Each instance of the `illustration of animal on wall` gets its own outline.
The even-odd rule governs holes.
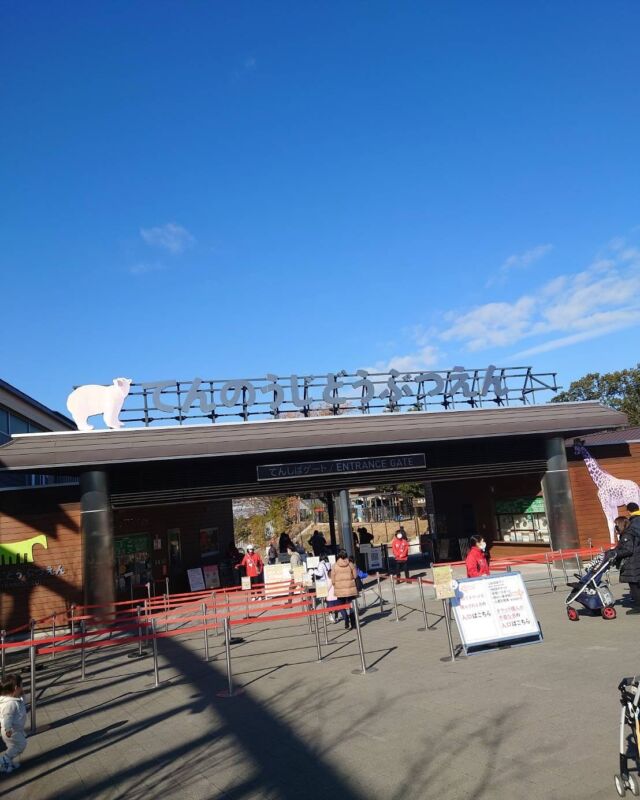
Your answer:
[[[4,543],[0,543],[0,563],[5,564],[13,564],[33,562],[33,548],[37,545],[41,545],[44,549],[48,549],[47,539],[44,534],[41,534],[19,542]]]
[[[593,481],[597,487],[597,494],[608,524],[611,542],[615,543],[614,521],[618,515],[618,508],[632,502],[640,504],[640,487],[633,480],[616,478],[602,468],[580,440],[574,440],[574,452],[582,458]]]
[[[95,415],[102,414],[106,426],[112,429],[122,428],[123,424],[119,419],[119,415],[125,400],[130,391],[131,379],[125,378],[115,378],[112,385],[107,386],[97,385],[84,385],[77,388],[68,396],[67,407],[80,431],[88,431],[93,430],[93,426],[87,423],[88,418]]]

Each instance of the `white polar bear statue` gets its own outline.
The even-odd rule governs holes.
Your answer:
[[[77,388],[70,394],[67,400],[67,407],[80,431],[88,431],[93,430],[93,426],[88,424],[87,418],[101,413],[107,427],[114,429],[121,428],[124,424],[119,419],[119,415],[125,400],[130,391],[131,379],[125,378],[115,378],[112,385],[107,386],[99,385],[84,385]]]

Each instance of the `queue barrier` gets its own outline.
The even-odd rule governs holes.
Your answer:
[[[58,634],[35,639],[35,620],[30,623],[31,636],[29,640],[18,642],[2,642],[3,659],[5,650],[28,648],[30,665],[31,733],[37,730],[36,717],[37,710],[36,695],[36,656],[41,655],[80,651],[80,680],[86,679],[86,651],[107,647],[126,646],[136,643],[140,650],[143,641],[152,642],[154,681],[156,687],[160,686],[157,640],[175,636],[203,631],[205,638],[205,661],[209,660],[207,632],[213,628],[217,630],[221,620],[225,631],[225,647],[227,664],[228,696],[233,696],[233,682],[230,651],[231,641],[230,631],[233,626],[283,621],[306,617],[310,623],[310,632],[315,633],[318,662],[322,661],[318,619],[322,616],[325,628],[325,643],[329,644],[326,632],[326,614],[352,608],[356,615],[356,629],[362,669],[355,671],[362,675],[375,670],[367,667],[357,611],[357,602],[329,607],[324,603],[318,608],[311,608],[312,593],[282,595],[279,603],[269,602],[273,599],[262,594],[257,610],[261,616],[241,616],[235,620],[234,614],[242,614],[239,608],[244,602],[229,603],[222,613],[208,614],[206,600],[202,603],[198,613],[192,613],[187,618],[177,617],[184,622],[200,622],[172,630],[158,631],[156,625],[163,615],[159,613],[146,618],[139,615],[135,622],[120,622],[104,628],[104,623],[87,614],[74,615],[74,630],[67,634]],[[263,614],[268,611],[280,610],[285,607],[301,609],[281,614]],[[90,630],[87,623],[92,622],[103,625]],[[137,635],[131,635],[131,631],[137,629]],[[110,638],[96,640],[97,636]],[[194,606],[193,602],[184,605]],[[312,626],[311,620],[317,621]]]

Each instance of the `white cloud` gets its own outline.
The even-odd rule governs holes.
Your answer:
[[[440,357],[440,351],[438,347],[433,345],[425,345],[415,352],[405,355],[397,355],[386,361],[380,361],[367,369],[372,372],[386,372],[394,368],[400,372],[413,371],[432,368],[436,365]]]
[[[464,348],[472,352],[494,347],[508,347],[528,338],[542,338],[546,340],[519,352],[517,356],[530,355],[555,349],[602,336],[611,332],[640,324],[639,298],[640,294],[640,252],[617,239],[610,257],[598,259],[582,272],[562,275],[511,302],[488,303],[461,314],[450,313],[445,316],[450,325],[441,335],[442,340],[460,342]]]
[[[180,254],[195,243],[195,239],[191,233],[184,227],[174,222],[170,222],[163,225],[150,228],[141,228],[140,233],[141,237],[148,245],[164,249],[174,254]]]
[[[543,258],[553,250],[553,245],[548,243],[538,245],[520,254],[513,254],[506,258],[500,267],[497,274],[489,278],[486,284],[487,287],[504,282],[511,271],[518,269],[524,269]]]

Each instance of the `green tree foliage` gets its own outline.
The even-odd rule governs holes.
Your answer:
[[[590,400],[597,400],[609,406],[627,414],[630,425],[640,425],[640,363],[632,368],[604,374],[590,373],[571,383],[567,390],[558,394],[551,402],[566,402]]]

